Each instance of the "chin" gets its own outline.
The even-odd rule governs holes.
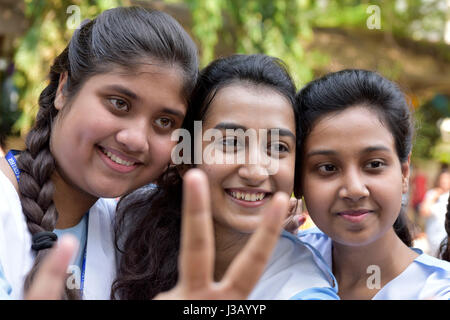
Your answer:
[[[120,197],[128,193],[128,189],[124,189],[123,187],[118,188],[114,188],[110,185],[108,184],[104,184],[102,185],[96,185],[92,190],[96,193],[94,193],[96,197],[101,198],[115,198]]]

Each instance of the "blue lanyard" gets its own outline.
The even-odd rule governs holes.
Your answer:
[[[86,254],[87,248],[86,249],[85,247],[84,253],[82,266],[81,277],[81,285],[80,283],[81,296],[83,296],[84,286],[85,273],[86,263]],[[86,247],[87,247],[87,243],[86,242]]]
[[[89,210],[87,213],[86,239],[84,251],[82,266],[81,277],[80,289],[81,293],[81,297],[83,297],[84,287],[85,274],[86,264],[87,247],[88,243],[88,238],[89,220]]]
[[[17,165],[17,162],[14,156],[20,153],[20,151],[16,150],[11,150],[6,154],[5,158],[12,169],[16,177],[18,183],[19,183],[20,175],[20,171]]]

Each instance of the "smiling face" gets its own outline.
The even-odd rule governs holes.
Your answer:
[[[368,244],[384,235],[388,231],[393,233],[393,225],[401,209],[402,194],[408,191],[409,161],[401,165],[396,151],[394,139],[390,131],[379,119],[378,115],[366,107],[349,107],[340,113],[332,113],[318,120],[313,127],[305,142],[303,155],[302,180],[302,187],[306,205],[309,213],[318,227],[335,241],[342,244],[354,246]]]
[[[221,130],[223,137],[214,142],[214,155],[224,159],[225,164],[219,164],[215,163],[198,165],[208,176],[211,193],[211,203],[215,224],[233,233],[248,233],[255,230],[261,218],[262,211],[266,208],[271,197],[275,192],[282,191],[288,194],[292,192],[294,180],[295,152],[295,124],[293,108],[286,98],[279,93],[268,87],[237,83],[226,86],[219,90],[210,105],[203,121],[203,131],[214,128]],[[257,143],[250,143],[250,139],[245,139],[230,133],[230,129],[241,129],[245,132],[248,128],[257,134]],[[272,129],[279,129],[279,139],[265,138],[258,134],[260,129],[264,129],[268,132]],[[210,141],[203,141],[203,151],[209,145]],[[277,170],[271,172],[270,167],[276,162]],[[246,161],[236,161],[240,156]],[[260,159],[255,161],[250,159]]]
[[[157,178],[167,166],[170,160],[170,150],[176,143],[170,139],[173,130],[180,127],[186,111],[186,104],[182,94],[182,74],[177,68],[154,64],[155,65],[143,65],[131,72],[116,68],[108,73],[93,76],[86,81],[74,98],[68,101],[61,95],[57,95],[54,106],[60,110],[52,130],[51,139],[51,149],[58,165],[58,171],[68,184],[73,185],[87,193],[96,197],[117,197],[146,184]]]

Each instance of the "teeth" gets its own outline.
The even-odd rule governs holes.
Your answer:
[[[108,151],[102,149],[103,153],[108,156],[111,160],[119,164],[127,166],[131,166],[134,165],[134,162],[132,162],[126,161],[120,158]]]
[[[236,192],[232,191],[231,194],[234,198],[241,200],[249,201],[251,202],[258,201],[262,200],[265,196],[265,193],[252,193]]]

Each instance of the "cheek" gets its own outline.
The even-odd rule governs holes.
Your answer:
[[[295,162],[294,161],[290,161],[280,165],[278,172],[274,175],[274,179],[276,182],[278,186],[278,190],[289,194],[289,195],[293,192],[295,167],[294,166]]]
[[[178,141],[172,141],[170,138],[170,134],[166,136],[154,136],[150,138],[150,156],[152,157],[153,163],[168,164],[171,160],[171,152],[175,147]]]
[[[331,182],[325,183],[319,179],[311,178],[307,176],[302,181],[302,185],[303,193],[308,212],[314,220],[320,219],[322,215],[325,215],[330,209],[334,202],[335,188]]]

